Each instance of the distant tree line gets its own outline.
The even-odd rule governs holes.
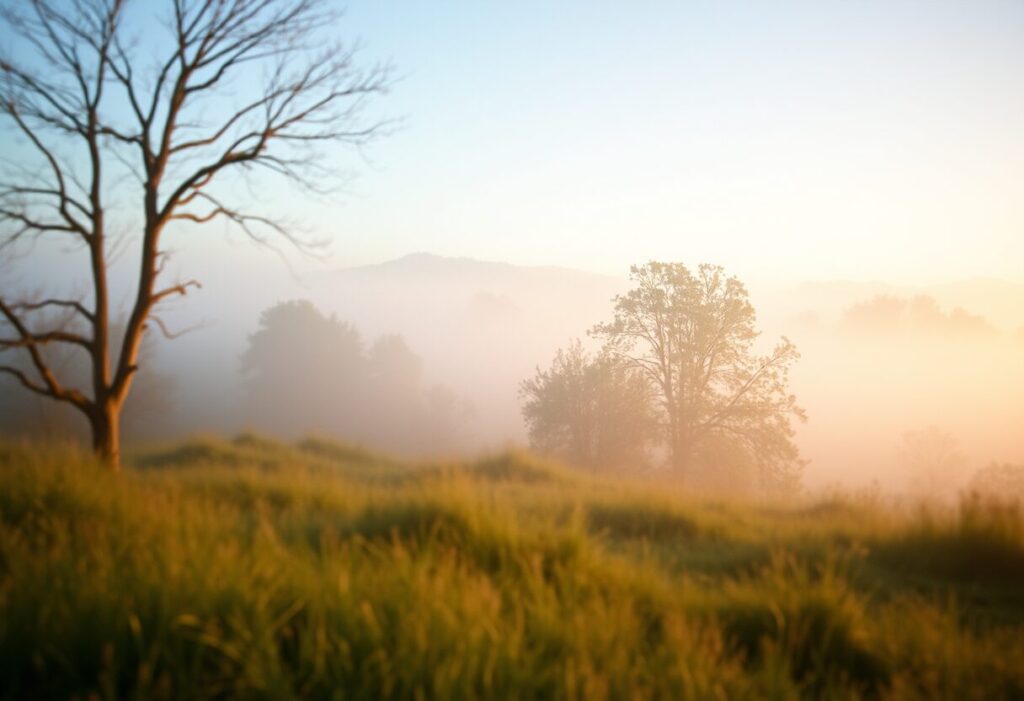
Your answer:
[[[889,295],[879,295],[869,300],[855,304],[845,311],[842,320],[842,327],[847,331],[887,334],[901,333],[982,336],[994,334],[996,329],[982,316],[971,313],[960,307],[955,307],[948,313],[943,311],[935,299],[926,295],[918,295],[908,299]]]
[[[421,360],[399,335],[383,335],[367,346],[354,326],[322,313],[310,301],[291,301],[278,304],[264,311],[241,359],[245,408],[243,415],[251,427],[276,434],[295,435],[312,432],[341,437],[398,452],[432,452],[452,449],[473,409],[469,402],[444,386],[425,384]]]
[[[766,354],[755,353],[755,311],[741,282],[716,265],[700,265],[695,272],[678,263],[652,262],[631,268],[632,289],[614,299],[611,321],[595,325],[589,334],[603,345],[595,354],[588,354],[579,340],[557,353],[551,366],[521,384],[523,412],[534,448],[593,469],[641,469],[661,463],[675,476],[694,485],[790,492],[798,486],[803,464],[793,438],[792,420],[803,421],[806,416],[788,389],[788,370],[800,355],[785,337]]]
[[[427,454],[456,450],[474,412],[471,402],[446,387],[426,383],[421,359],[399,335],[383,335],[368,345],[354,326],[322,313],[310,301],[288,301],[264,310],[238,361],[238,374],[217,384],[231,396],[227,405],[237,407],[217,430],[241,426],[282,437],[318,434],[403,454]],[[162,371],[153,346],[147,339],[140,354],[146,365],[140,372],[125,411],[125,434],[132,439],[166,438],[167,433],[152,426],[169,413],[190,411],[195,408],[194,392],[180,393],[170,374]],[[42,401],[25,392],[5,391],[11,383],[0,378],[0,435],[85,439],[80,422],[72,408],[50,401]],[[89,364],[82,355],[51,348],[46,357],[69,378],[88,378]]]

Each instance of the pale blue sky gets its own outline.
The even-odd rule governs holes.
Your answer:
[[[750,281],[786,283],[810,279],[851,278],[915,284],[978,276],[1024,280],[1024,7],[1020,0],[785,2],[518,2],[352,0],[338,37],[362,41],[364,61],[391,60],[402,78],[375,108],[380,115],[404,118],[402,129],[368,149],[369,164],[350,152],[340,165],[359,172],[344,194],[323,203],[284,193],[269,208],[302,219],[316,236],[332,237],[331,255],[324,263],[291,256],[295,268],[315,270],[376,262],[417,251],[530,264],[554,264],[622,275],[631,263],[653,259],[721,263]],[[170,233],[164,243],[178,252],[173,265],[185,275],[216,275],[224,267],[287,277],[276,257],[209,228]],[[54,274],[73,262],[53,261]]]
[[[370,149],[372,161],[336,207],[311,207],[317,229],[335,234],[333,265],[370,262],[419,250],[527,263],[551,263],[619,273],[631,262],[652,258],[717,261],[751,276],[844,277],[922,281],[982,275],[1024,279],[1024,2],[557,2],[392,2],[353,0],[342,33],[363,39],[366,58],[391,58],[404,76],[382,107],[406,119],[404,129]]]

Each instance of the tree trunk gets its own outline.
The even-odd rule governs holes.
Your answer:
[[[90,425],[92,434],[93,450],[102,463],[112,471],[116,472],[120,470],[120,411],[116,405],[108,404],[109,405],[97,407],[95,412],[90,418]]]

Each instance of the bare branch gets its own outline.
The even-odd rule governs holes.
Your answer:
[[[138,368],[137,360],[148,319],[168,337],[175,337],[153,313],[160,303],[200,285],[194,280],[169,286],[161,280],[167,256],[160,240],[169,222],[209,223],[219,218],[267,248],[280,238],[308,254],[315,244],[302,240],[285,221],[221,201],[217,188],[222,173],[250,173],[257,169],[315,192],[330,156],[322,146],[329,142],[360,146],[379,133],[383,123],[363,123],[362,112],[368,97],[386,91],[388,69],[355,70],[353,50],[324,42],[335,13],[330,0],[169,0],[168,41],[131,40],[120,25],[126,0],[33,0],[0,7],[0,27],[11,30],[18,60],[0,56],[0,118],[27,146],[2,163],[4,182],[0,182],[0,246],[46,233],[70,234],[86,243],[93,284],[89,310],[81,302],[57,297],[3,306],[2,319],[16,332],[0,339],[0,348],[26,350],[39,377],[12,366],[5,370],[27,387],[87,410],[95,432],[115,421]],[[115,355],[110,349],[108,270],[116,252],[117,210],[106,201],[131,201],[131,191],[118,181],[135,176],[140,186],[134,227],[140,233],[137,284],[122,341]],[[40,350],[50,343],[68,343],[87,349],[92,363],[92,399],[59,384]],[[38,331],[25,322],[36,313],[61,308],[91,324],[91,339],[61,328]],[[141,52],[152,49],[152,71],[140,67]]]
[[[175,339],[197,330],[206,327],[205,323],[195,324],[179,331],[175,332],[169,331],[164,321],[157,314],[151,314],[149,318],[159,329],[164,338],[171,340]]]
[[[64,171],[51,149],[44,145],[39,137],[20,115],[12,101],[0,106],[0,111],[9,115],[22,132],[43,156],[49,165],[53,174],[59,201],[58,208],[65,223],[61,225],[44,225],[33,220],[25,213],[7,209],[0,210],[0,216],[20,222],[26,227],[39,231],[63,231],[77,234],[87,241],[91,234],[71,214],[66,205],[73,200],[68,194]]]
[[[239,209],[227,206],[218,199],[206,192],[196,191],[190,198],[205,201],[213,207],[202,215],[192,212],[180,212],[171,216],[172,220],[188,221],[199,224],[206,223],[218,218],[226,219],[238,226],[250,239],[259,244],[273,248],[271,240],[257,231],[254,225],[263,226],[273,234],[279,235],[300,250],[310,250],[316,247],[316,242],[303,241],[292,233],[288,226],[277,220],[259,215],[247,214]]]
[[[90,406],[89,400],[77,390],[66,388],[60,384],[40,352],[40,346],[45,342],[37,340],[36,335],[30,332],[22,321],[4,301],[0,298],[0,312],[14,328],[22,342],[20,346],[26,349],[36,370],[43,381],[42,385],[30,382],[24,374],[12,368],[4,371],[14,375],[28,388],[58,400],[67,402],[87,412]]]
[[[185,296],[190,287],[201,289],[202,285],[197,280],[192,280],[152,293],[152,306],[167,298],[176,295]]]
[[[90,321],[94,321],[94,315],[89,311],[85,307],[80,301],[73,300],[53,299],[47,299],[38,302],[30,303],[17,303],[9,305],[12,311],[36,311],[51,307],[60,307],[72,309]]]
[[[48,396],[52,396],[47,388],[32,381],[23,371],[11,366],[0,366],[0,373],[5,373],[13,376],[27,389],[38,394]]]

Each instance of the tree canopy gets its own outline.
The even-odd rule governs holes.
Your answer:
[[[281,436],[313,432],[366,443],[393,452],[434,452],[451,450],[472,410],[467,403],[446,387],[424,385],[421,360],[398,334],[383,335],[367,347],[356,327],[325,314],[309,301],[297,300],[278,304],[264,311],[240,361],[247,403],[241,413],[253,427]]]
[[[675,474],[691,480],[726,469],[744,469],[754,472],[761,487],[790,490],[798,480],[803,465],[793,438],[792,420],[804,420],[805,415],[788,389],[788,370],[799,356],[793,344],[783,337],[768,354],[756,354],[755,312],[743,283],[718,266],[704,264],[692,271],[680,263],[653,262],[631,268],[632,289],[615,298],[612,320],[595,326],[591,334],[605,343],[599,364],[630,380],[616,385],[629,396],[617,398],[631,408],[639,401],[649,402],[649,410],[657,419],[662,447]],[[587,373],[597,374],[575,345],[557,356],[551,370],[525,383],[527,402],[523,409],[535,444],[542,448],[568,440],[566,436],[586,431],[587,413],[557,407],[543,392],[564,398],[585,396]],[[630,423],[609,430],[625,434],[633,429]]]
[[[595,326],[592,333],[606,342],[607,350],[644,374],[655,393],[673,469],[684,476],[693,470],[701,448],[718,436],[744,448],[766,483],[784,486],[798,476],[801,465],[793,438],[792,419],[804,419],[804,413],[787,387],[789,367],[799,356],[793,344],[783,337],[767,355],[756,355],[753,346],[759,334],[755,327],[756,315],[744,285],[717,265],[701,264],[694,273],[681,263],[652,262],[630,268],[634,288],[615,299],[612,321]]]
[[[642,467],[647,463],[649,442],[655,430],[655,419],[651,408],[647,383],[641,374],[615,357],[605,354],[592,357],[584,350],[581,342],[575,339],[565,351],[559,348],[549,370],[538,369],[535,376],[520,383],[520,395],[524,401],[522,412],[527,424],[531,444],[544,452],[564,458],[571,463],[596,469]]]

